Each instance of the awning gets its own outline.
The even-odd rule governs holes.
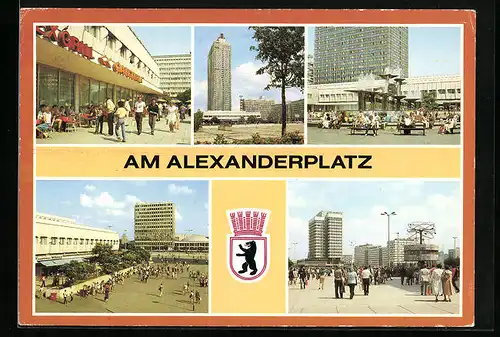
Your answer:
[[[84,258],[80,257],[75,257],[77,258],[59,259],[53,260],[39,261],[42,265],[47,267],[64,265],[65,264],[69,263],[72,261],[83,262],[84,260]]]

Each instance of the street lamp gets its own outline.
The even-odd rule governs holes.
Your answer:
[[[391,254],[389,246],[390,244],[390,217],[397,214],[394,212],[389,212],[391,213],[385,212],[384,212],[380,214],[386,216],[387,216],[388,226],[388,239],[387,243],[388,259],[388,265],[390,268],[391,264]]]
[[[355,251],[356,242],[354,241],[350,241],[350,247],[352,247],[352,251],[353,255],[352,253],[351,264],[351,268],[354,269],[354,265]]]

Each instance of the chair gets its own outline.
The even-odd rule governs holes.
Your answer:
[[[73,117],[69,117],[66,123],[66,127],[65,130],[67,132],[76,131],[75,120]]]

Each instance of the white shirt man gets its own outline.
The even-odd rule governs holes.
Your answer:
[[[138,135],[140,135],[142,131],[142,122],[144,111],[146,105],[144,101],[142,101],[142,97],[138,97],[138,101],[135,102],[134,107],[135,113],[135,117]]]
[[[364,294],[366,296],[369,294],[370,278],[372,275],[372,274],[368,268],[365,268],[361,273],[362,282]]]
[[[420,275],[421,291],[421,295],[427,295],[427,291],[430,279],[430,271],[425,265],[420,271]]]
[[[115,109],[115,105],[111,99],[112,98],[108,98],[108,100],[106,102],[106,107],[109,113],[113,113]]]

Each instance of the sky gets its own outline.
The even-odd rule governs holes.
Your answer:
[[[386,246],[387,238],[387,217],[380,215],[383,211],[396,212],[396,215],[391,217],[391,239],[397,238],[397,231],[401,239],[407,237],[407,224],[414,221],[427,221],[434,222],[436,227],[436,235],[429,243],[436,244],[447,253],[449,249],[453,249],[453,236],[460,237],[462,223],[460,183],[455,181],[390,180],[386,181],[310,181],[290,180],[288,184],[288,218],[287,222],[288,234],[288,243],[291,259],[297,259],[306,258],[308,251],[308,223],[310,219],[322,210],[344,213],[343,232],[343,254],[352,255],[354,250],[349,246],[352,240],[356,245],[369,244]],[[457,247],[461,246],[460,239],[457,239]],[[292,242],[297,242],[294,250]]]
[[[461,54],[461,31],[460,27],[409,27],[408,41],[409,49],[409,76],[413,77],[418,76],[447,75],[456,75],[460,74],[461,62],[460,58]],[[314,27],[309,26],[307,30],[308,42],[307,44],[308,54],[314,55]]]
[[[182,54],[191,52],[191,26],[130,26],[145,46],[146,48],[152,56],[175,54]]]
[[[133,240],[134,226],[134,204],[140,201],[149,202],[170,201],[176,203],[176,234],[186,234],[188,229],[193,231],[189,234],[200,234],[208,237],[208,181],[183,181],[175,180],[171,181],[131,180],[120,181],[116,180],[38,180],[36,184],[36,211],[43,213],[75,219],[78,224],[101,228],[110,228],[121,235],[127,230],[127,237]]]
[[[232,110],[239,110],[239,96],[241,95],[247,98],[258,98],[262,96],[273,99],[278,103],[282,100],[279,89],[272,89],[266,92],[263,88],[268,84],[268,75],[255,75],[256,71],[261,67],[262,63],[255,60],[256,52],[249,50],[250,46],[256,44],[252,38],[253,34],[247,27],[223,26],[212,26],[210,27],[195,27],[194,56],[194,109],[207,110],[207,59],[210,48],[213,42],[223,33],[227,41],[231,44],[232,57],[231,61],[232,71]],[[298,88],[289,88],[286,93],[287,100],[292,101],[302,99],[303,95]]]

